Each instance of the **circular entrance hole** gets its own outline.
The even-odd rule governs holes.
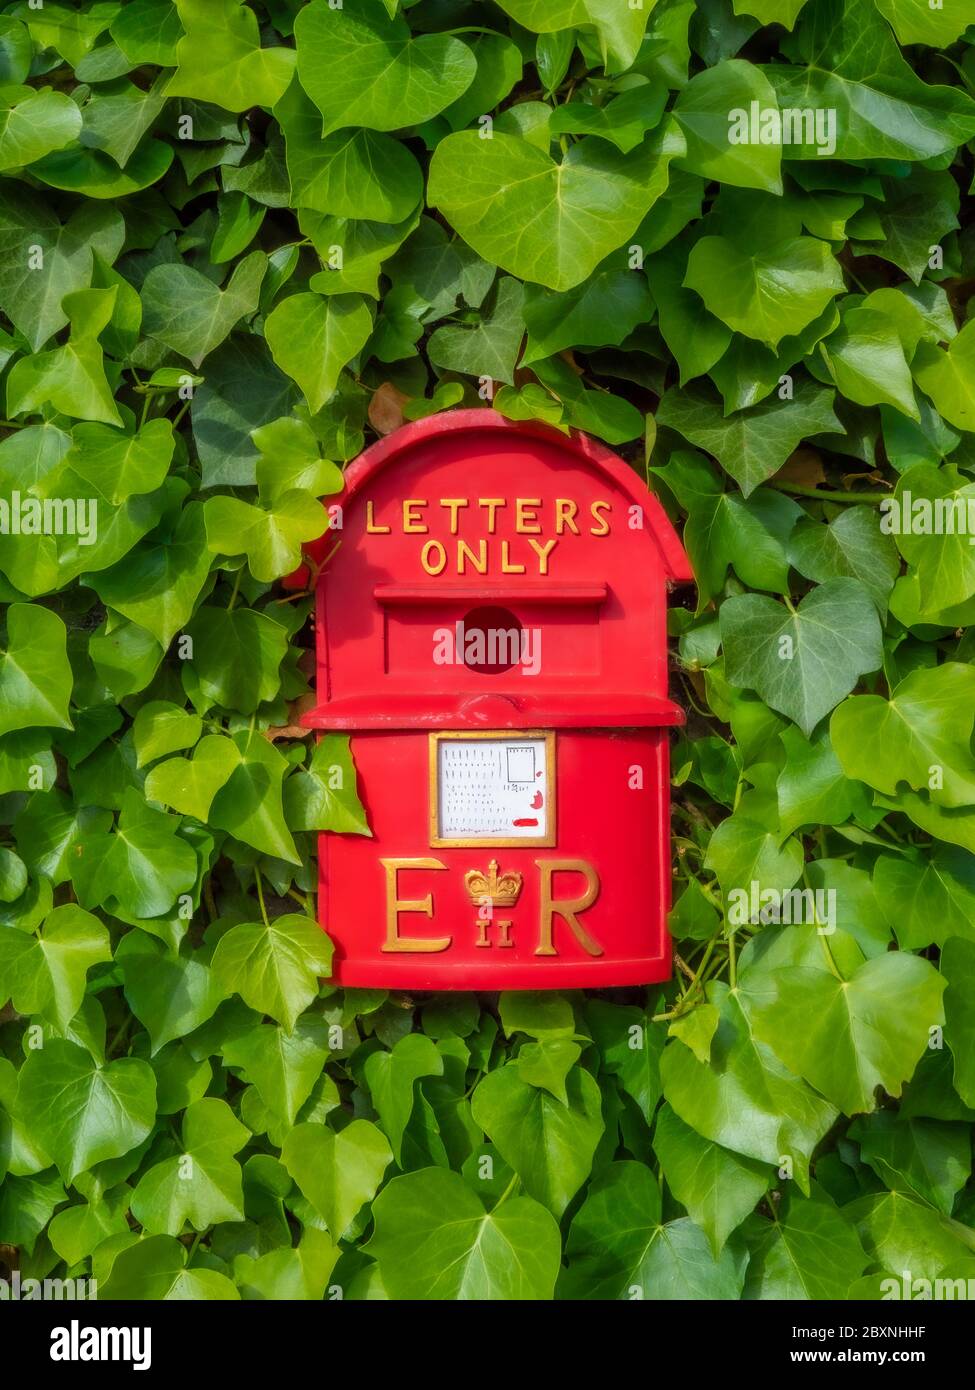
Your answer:
[[[471,670],[490,675],[499,674],[518,664],[521,658],[522,625],[512,612],[500,606],[483,606],[472,610],[463,618],[464,640],[462,650],[465,665]]]

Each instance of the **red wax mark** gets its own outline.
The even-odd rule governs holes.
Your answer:
[[[537,790],[531,802],[531,808],[536,810],[541,808],[543,804],[543,797],[540,791]]]
[[[538,825],[538,820],[535,818],[520,818],[513,820],[512,824],[516,827],[529,827]]]

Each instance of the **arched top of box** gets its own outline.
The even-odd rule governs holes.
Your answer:
[[[337,526],[309,551],[317,571],[318,706],[302,718],[316,727],[467,726],[493,719],[498,727],[558,727],[600,724],[675,723],[682,714],[667,698],[666,589],[693,577],[684,550],[659,501],[629,467],[610,450],[579,433],[564,434],[538,422],[511,422],[490,408],[447,412],[403,427],[366,450],[347,470]]]
[[[497,432],[499,438],[538,440],[552,449],[560,450],[607,479],[646,514],[648,533],[656,544],[667,578],[675,583],[692,581],[693,574],[681,543],[658,498],[652,494],[630,467],[606,446],[576,430],[565,434],[539,421],[512,421],[490,407],[445,412],[403,426],[369,447],[345,471],[346,488],[341,501],[346,507],[383,470],[404,460],[409,454],[434,440],[475,434],[482,431]]]

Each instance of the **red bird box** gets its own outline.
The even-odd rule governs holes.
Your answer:
[[[670,898],[668,727],[683,722],[682,710],[667,698],[666,599],[669,584],[692,578],[685,554],[659,503],[630,468],[604,446],[480,408],[442,414],[402,428],[369,449],[347,469],[340,545],[334,530],[317,553],[333,552],[317,578],[317,706],[302,722],[319,730],[348,733],[373,838],[324,832],[320,852],[320,919],[335,943],[334,979],[342,985],[416,990],[609,987],[665,980],[672,969],[666,919]]]

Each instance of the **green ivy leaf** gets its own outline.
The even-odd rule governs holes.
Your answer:
[[[756,1160],[779,1166],[785,1156],[791,1160],[798,1185],[806,1193],[812,1151],[833,1124],[838,1112],[781,1063],[772,1049],[754,1034],[734,995],[719,985],[710,992],[722,1015],[712,1045],[710,1063],[701,1063],[690,1049],[676,1040],[665,1049],[660,1065],[665,1097],[680,1119],[704,1138]]]
[[[111,319],[117,292],[115,287],[109,290],[98,289],[82,290],[65,296],[63,306],[72,326],[68,344],[16,361],[7,379],[7,409],[9,415],[38,413],[45,404],[76,419],[100,421],[121,427],[122,423],[105,371],[103,350],[97,340]]]
[[[0,171],[15,169],[31,164],[54,150],[58,150],[69,144],[80,132],[82,123],[81,112],[68,95],[46,88],[38,91],[25,87],[18,89],[7,88],[0,103]]]
[[[128,498],[154,492],[164,483],[174,456],[175,442],[171,421],[156,418],[147,422],[136,434],[120,434],[118,430],[102,424],[79,424],[72,428],[69,447],[61,466],[86,483],[113,506],[122,506]]]
[[[473,328],[447,326],[439,328],[431,335],[428,346],[429,360],[439,367],[477,377],[513,384],[515,367],[524,334],[524,321],[522,315],[523,287],[513,278],[505,276],[499,279],[493,292],[490,310]]]
[[[801,846],[795,838],[784,839],[783,833],[770,831],[764,824],[752,820],[740,808],[721,823],[710,838],[704,866],[714,871],[723,890],[727,894],[736,889],[747,891],[753,882],[760,884],[760,891],[771,887],[783,892],[791,887],[801,875],[803,862]]]
[[[218,941],[212,960],[213,975],[226,994],[236,993],[260,1014],[268,1014],[292,1031],[299,1015],[317,994],[319,977],[328,975],[331,964],[332,947],[328,938],[315,921],[296,914],[286,914],[268,922],[245,922],[232,927]]]
[[[790,556],[796,539],[793,530],[802,510],[783,494],[760,488],[745,499],[735,490],[727,491],[719,474],[701,454],[676,449],[665,467],[651,470],[670,488],[687,514],[682,538],[696,576],[699,596],[698,607],[701,612],[723,587],[729,565],[747,586],[783,594],[787,591]]]
[[[837,709],[830,724],[832,742],[845,772],[890,795],[896,795],[901,781],[916,789],[928,789],[934,802],[957,807],[972,804],[975,794],[969,749],[974,716],[975,668],[950,661],[939,667],[919,669],[908,674],[894,690],[889,700],[874,695],[852,696]]]
[[[716,317],[708,311],[699,295],[684,287],[688,256],[687,248],[680,239],[659,251],[646,262],[646,273],[657,308],[658,327],[665,342],[679,365],[681,384],[710,370],[725,355],[733,336],[731,330]]]
[[[256,105],[272,107],[290,83],[296,60],[294,51],[286,47],[261,48],[257,16],[250,7],[235,0],[175,0],[178,17],[184,31],[176,46],[178,67],[169,88],[169,95],[195,98],[200,101],[211,102],[228,110],[243,111]]]
[[[153,635],[164,649],[189,619],[209,573],[210,561],[205,545],[205,504],[190,502],[179,514],[174,528],[162,524],[157,532],[134,547],[123,559],[97,575],[86,575],[85,579],[105,603]]]
[[[951,424],[968,431],[975,423],[975,326],[967,323],[945,350],[929,343],[923,343],[919,346],[912,370],[920,386],[931,398],[940,414]]]
[[[124,220],[116,209],[84,203],[63,224],[47,200],[21,186],[7,184],[0,214],[0,304],[17,328],[26,336],[34,353],[69,321],[65,298],[90,286],[96,252],[110,265],[122,249],[125,232]],[[33,262],[43,267],[32,273],[29,267]]]
[[[492,1071],[479,1083],[471,1101],[474,1118],[524,1183],[525,1190],[559,1218],[589,1174],[595,1150],[603,1131],[599,1089],[590,1074],[580,1067],[573,1068],[566,1077],[567,1105],[546,1091],[526,1083],[517,1066],[509,1064]]]
[[[181,893],[188,893],[195,885],[197,870],[196,855],[190,845],[178,837],[179,820],[147,805],[135,789],[129,788],[124,795],[116,829],[111,833],[84,833],[74,851],[74,880],[80,900],[87,908],[115,902],[127,913],[137,917],[153,917],[167,911]]]
[[[822,313],[833,297],[845,289],[842,274],[826,243],[809,237],[798,237],[771,247],[748,251],[725,237],[704,237],[696,243],[689,255],[684,284],[698,292],[709,311],[735,331],[762,341],[774,350],[785,335],[797,335]]]
[[[332,295],[327,297],[304,292],[285,299],[272,312],[265,325],[268,342],[276,364],[300,386],[313,413],[320,411],[335,392],[341,372],[360,352],[372,332],[372,318],[364,297],[359,295]]]
[[[73,1205],[58,1212],[51,1221],[48,1232],[54,1251],[71,1266],[77,1265],[105,1241],[113,1237],[128,1235],[129,1229],[126,1215],[132,1190],[123,1183],[117,1188],[103,1194],[99,1193],[94,1200]],[[77,1186],[84,1181],[79,1177]]]
[[[466,91],[475,77],[477,64],[473,52],[458,39],[445,34],[427,34],[414,38],[404,18],[388,16],[376,0],[360,0],[354,12],[334,8],[324,0],[314,0],[298,14],[295,24],[299,75],[302,85],[323,115],[323,136],[341,127],[357,126],[384,132],[418,124],[438,114]]]
[[[546,991],[518,991],[502,992],[499,997],[499,1011],[502,1027],[508,1036],[521,1032],[535,1039],[544,1040],[550,1038],[573,1037],[575,1033],[575,1022],[571,1002],[562,995]]]
[[[478,254],[498,264],[512,275],[559,290],[568,290],[586,280],[602,259],[631,236],[656,199],[666,190],[669,163],[683,145],[672,125],[627,156],[594,137],[573,145],[560,164],[527,140],[495,132],[491,141],[482,141],[475,131],[451,134],[438,144],[430,168],[428,199]]]
[[[29,31],[21,21],[11,16],[6,15],[0,18],[0,79],[5,83],[13,83],[18,84],[25,81],[30,71],[33,54],[33,46]]]
[[[848,1115],[873,1109],[875,1087],[882,1086],[891,1096],[898,1096],[926,1047],[930,1029],[940,1024],[943,1017],[941,1002],[944,982],[929,962],[903,952],[890,952],[865,961],[844,978],[830,969],[823,953],[821,966],[781,964],[761,980],[762,995],[749,1008],[756,1035],[771,1047],[778,1057]]]
[[[219,1271],[202,1266],[188,1267],[189,1252],[178,1240],[166,1235],[149,1236],[116,1255],[107,1281],[103,1284],[100,1296],[104,1298],[145,1301],[193,1300],[218,1301],[238,1300],[240,1295],[232,1281]]]
[[[789,562],[805,577],[818,583],[840,578],[857,579],[869,592],[882,613],[900,569],[894,543],[882,532],[879,517],[867,506],[851,506],[843,511],[827,526],[804,519],[792,531],[786,546]]]
[[[606,1070],[617,1077],[620,1085],[632,1098],[648,1121],[653,1114],[661,1095],[659,1064],[665,1041],[664,1028],[653,1023],[650,1010],[644,1011],[634,1006],[609,1005],[597,1000],[591,1000],[586,1011],[594,1040],[600,1049]]]
[[[128,60],[135,65],[148,63],[164,67],[174,67],[177,63],[178,42],[183,32],[178,11],[174,9],[170,0],[129,0],[112,21],[109,30],[111,37]]]
[[[975,856],[955,846],[941,845],[931,854],[914,857],[880,854],[874,867],[873,884],[877,900],[896,934],[899,945],[906,950],[922,950],[933,943],[942,946],[952,935],[973,939],[975,918]]]
[[[294,489],[301,489],[317,497],[341,491],[344,482],[341,470],[331,461],[320,456],[318,442],[310,427],[295,417],[284,417],[252,431],[252,437],[260,453],[257,470],[257,484],[262,503],[273,503]]]
[[[233,1155],[250,1140],[250,1132],[234,1116],[228,1105],[217,1097],[203,1099],[188,1107],[183,1118],[182,1133],[183,1152],[149,1168],[141,1179],[132,1197],[132,1212],[150,1235],[179,1235],[187,1222],[194,1230],[202,1231],[219,1222],[244,1220],[244,1200],[241,1169]]]
[[[866,1251],[876,1265],[900,1279],[904,1270],[910,1270],[914,1278],[934,1279],[946,1268],[960,1261],[970,1261],[975,1245],[971,1230],[960,1222],[949,1220],[930,1207],[905,1194],[888,1192],[870,1196],[850,1205],[849,1214],[857,1223],[858,1233]]]
[[[96,918],[73,903],[54,908],[34,934],[11,927],[0,927],[0,996],[10,999],[19,1013],[46,1015],[64,1032],[78,1011],[84,997],[87,972],[94,964],[112,959],[108,933]]]
[[[756,690],[771,707],[790,717],[808,735],[854,686],[859,675],[877,669],[882,662],[881,631],[875,606],[865,588],[854,579],[835,579],[818,586],[791,612],[773,600],[756,595],[743,595],[730,599],[721,607],[720,624],[728,678],[737,684]]]
[[[222,735],[208,735],[199,742],[190,758],[172,758],[158,764],[148,772],[145,783],[145,797],[206,823],[215,795],[229,780],[234,771],[240,766],[240,750],[232,740]]]
[[[319,537],[328,526],[328,517],[320,505],[304,491],[296,489],[283,493],[268,510],[230,497],[212,498],[205,503],[207,545],[211,553],[226,555],[246,554],[249,568],[256,579],[266,583],[291,572],[301,563],[302,544]]]
[[[50,610],[27,604],[12,604],[7,611],[7,634],[0,656],[0,733],[39,726],[71,729],[68,706],[72,688],[72,675],[66,653],[66,630],[63,621]]]
[[[929,85],[914,73],[900,53],[888,25],[872,6],[862,6],[855,0],[813,0],[805,12],[799,50],[804,66],[768,64],[761,70],[773,87],[780,108],[816,108],[835,112],[835,157],[841,160],[898,159],[919,160],[935,157],[975,134],[975,104],[963,93],[947,87]],[[815,157],[820,146],[806,142],[793,144],[789,152],[794,159]]]
[[[975,983],[975,942],[953,937],[946,942],[941,956],[940,967],[948,985],[944,998],[946,1030],[951,1040],[955,1089],[966,1105],[971,1105],[975,1099],[975,1032],[971,1011],[972,988]]]
[[[143,330],[199,367],[206,357],[225,340],[241,318],[248,317],[257,310],[260,292],[267,271],[268,259],[262,251],[254,251],[236,266],[224,290],[198,271],[184,264],[160,265],[149,271],[143,286]]]
[[[122,968],[125,996],[133,1013],[147,1028],[153,1057],[168,1043],[193,1031],[213,1015],[223,997],[207,965],[189,956],[168,953],[162,944],[133,932],[117,950],[116,957]]]
[[[234,1275],[245,1299],[294,1300],[300,1299],[319,1302],[324,1298],[330,1275],[338,1260],[341,1252],[322,1231],[307,1226],[296,1248],[272,1250],[256,1259],[244,1254],[238,1255],[234,1261]]]
[[[851,1284],[861,1275],[868,1262],[854,1227],[844,1214],[817,1185],[808,1200],[796,1199],[791,1193],[786,1195],[770,1223],[755,1216],[748,1231],[750,1250],[746,1296],[765,1299],[814,1300],[847,1298]]]
[[[17,1114],[69,1182],[94,1164],[125,1154],[149,1136],[155,1117],[155,1078],[145,1061],[126,1057],[99,1067],[84,1048],[72,1042],[54,1038],[45,1041],[44,1047],[31,1053],[21,1069]]]
[[[781,194],[781,146],[774,144],[735,144],[731,138],[731,112],[750,112],[755,101],[762,110],[777,109],[775,92],[761,68],[739,59],[730,59],[695,75],[682,89],[673,110],[686,139],[687,149],[679,161],[680,167],[708,179],[739,187],[762,190],[775,194]]]
[[[287,634],[282,626],[264,613],[249,609],[225,609],[202,606],[187,625],[187,633],[193,641],[193,668],[203,693],[210,701],[246,714],[252,713],[259,704],[274,697],[280,686],[279,668],[287,650]]]
[[[905,345],[897,324],[891,316],[872,306],[869,297],[861,304],[843,308],[841,326],[820,343],[819,350],[833,380],[845,397],[863,405],[889,405],[915,421],[920,421],[920,411],[916,402]],[[912,353],[917,339],[909,346]]]
[[[138,710],[133,725],[133,736],[137,757],[137,765],[141,767],[168,754],[195,745],[202,732],[202,720],[196,715],[168,701],[149,701]]]
[[[357,218],[385,224],[402,222],[422,205],[423,173],[407,146],[387,135],[354,127],[339,129],[323,138],[321,115],[295,79],[275,110],[286,142],[286,157],[293,201],[297,207],[343,218]]]
[[[972,1159],[968,1126],[924,1117],[905,1117],[882,1111],[858,1119],[850,1128],[850,1137],[859,1143],[861,1158],[870,1165],[891,1190],[909,1192],[950,1217],[957,1196],[971,1175]]]
[[[652,312],[652,302],[643,277],[633,271],[605,268],[597,271],[574,290],[560,293],[534,286],[527,286],[524,299],[524,322],[528,329],[529,339],[522,360],[524,366],[551,356],[576,344],[584,344],[590,347],[620,344],[639,324],[648,320]]]
[[[736,1154],[704,1138],[681,1121],[669,1105],[664,1105],[657,1118],[654,1133],[654,1150],[669,1188],[691,1217],[707,1236],[713,1256],[716,1260],[731,1234],[748,1216],[769,1187],[772,1176],[768,1166]]]
[[[241,758],[227,782],[217,792],[210,807],[209,820],[213,826],[225,830],[262,853],[286,860],[294,865],[301,862],[284,818],[282,799],[282,784],[288,765],[284,757],[260,733],[242,731],[232,736]]]
[[[329,1026],[323,1018],[307,1014],[298,1019],[293,1030],[257,1023],[252,1016],[223,1043],[221,1051],[227,1065],[241,1068],[248,1082],[255,1086],[268,1110],[290,1127],[324,1070],[329,1052]]]
[[[656,417],[658,425],[670,425],[691,443],[712,454],[739,485],[745,498],[780,469],[803,438],[812,434],[843,430],[833,410],[834,393],[805,379],[799,383],[793,395],[780,396],[725,417],[720,398],[711,386],[696,382],[685,388],[672,387],[661,400]]]
[[[336,1241],[345,1233],[363,1206],[375,1197],[393,1155],[386,1139],[376,1126],[364,1120],[355,1119],[337,1133],[320,1124],[300,1124],[289,1132],[282,1148],[282,1161],[293,1179],[327,1225]]]
[[[383,1283],[392,1298],[520,1301],[551,1298],[559,1268],[560,1241],[557,1227],[549,1212],[529,1197],[513,1197],[489,1213],[459,1175],[433,1167],[396,1178],[382,1191],[372,1207],[376,1230],[365,1250],[378,1262]]]
[[[422,1034],[408,1034],[397,1042],[389,1051],[383,1050],[370,1054],[365,1061],[365,1075],[374,1103],[398,1164],[401,1159],[404,1134],[414,1108],[415,1084],[422,1077],[443,1075],[443,1060],[432,1042]]]
[[[941,9],[915,5],[908,0],[875,0],[878,10],[889,20],[900,43],[905,44],[921,43],[941,48],[948,47],[961,33],[965,24],[971,22],[971,18],[963,11],[959,14]]]
[[[560,1281],[559,1294],[565,1298],[629,1299],[635,1296],[654,1300],[733,1299],[740,1296],[745,1267],[744,1253],[726,1247],[718,1257],[712,1255],[703,1232],[690,1220],[661,1221],[659,1188],[651,1170],[632,1161],[612,1163],[593,1184],[588,1197],[572,1222],[567,1243],[568,1270]]]
[[[357,794],[357,782],[348,735],[324,733],[316,742],[307,771],[303,767],[288,777],[284,789],[284,812],[289,826],[295,830],[330,830],[335,832],[371,835],[364,809]]]
[[[174,156],[173,148],[162,140],[148,139],[141,143],[122,169],[111,156],[98,149],[77,146],[53,153],[31,166],[33,176],[54,188],[96,199],[115,200],[141,191],[162,178],[168,170]]]

